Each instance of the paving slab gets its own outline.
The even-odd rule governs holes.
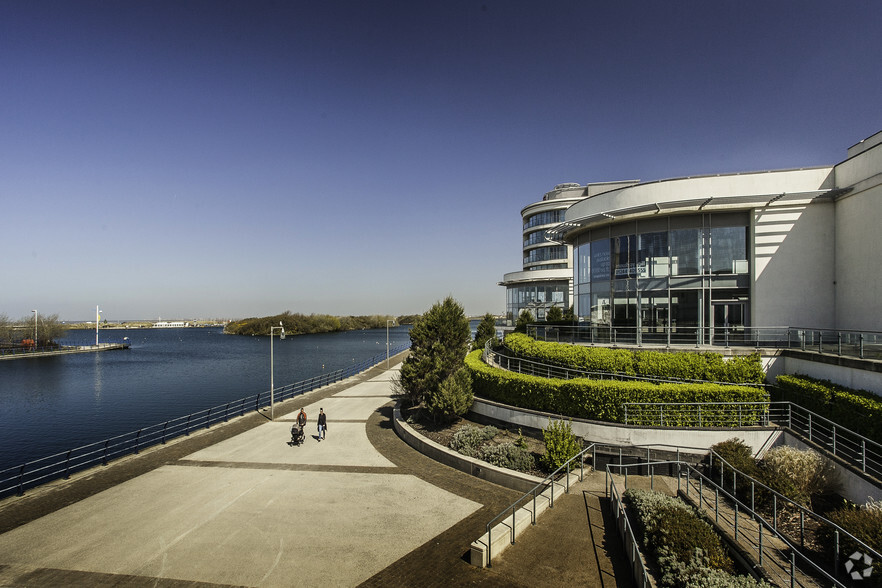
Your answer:
[[[448,493],[413,476],[233,468],[166,466],[0,536],[0,553],[5,564],[216,583],[255,586],[290,586],[293,578],[322,578],[331,585],[356,585],[481,507],[477,503]],[[388,524],[393,518],[404,524]]]
[[[267,422],[268,414],[253,413],[194,436],[119,461],[0,504],[0,586],[150,586],[168,588],[226,586],[310,586],[318,583],[336,586],[461,586],[510,587],[523,585],[520,571],[503,574],[469,565],[463,557],[471,541],[482,533],[486,523],[520,494],[465,474],[420,455],[396,436],[391,425],[394,370],[378,367],[346,381],[283,403],[275,407],[276,422]],[[310,418],[307,443],[300,447],[288,446],[291,423],[302,404]],[[314,437],[319,405],[328,412],[328,439],[319,443]],[[552,568],[558,550],[546,540],[545,563]]]

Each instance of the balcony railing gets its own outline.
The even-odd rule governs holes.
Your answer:
[[[873,331],[837,330],[784,327],[698,327],[666,326],[636,327],[602,325],[596,324],[562,325],[532,324],[527,327],[528,334],[539,340],[576,344],[656,346],[735,347],[794,349],[864,359],[882,359],[882,333]]]

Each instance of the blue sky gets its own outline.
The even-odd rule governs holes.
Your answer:
[[[671,1],[575,2],[468,1],[182,2],[0,1],[0,209],[6,253],[0,263],[0,314],[29,317],[31,309],[73,320],[90,318],[99,304],[109,320],[144,318],[234,318],[278,313],[418,314],[449,294],[461,302],[469,314],[504,311],[504,289],[497,285],[503,274],[521,269],[521,209],[558,183],[643,179],[834,164],[845,158],[846,148],[882,129],[881,4],[878,0],[837,2]]]

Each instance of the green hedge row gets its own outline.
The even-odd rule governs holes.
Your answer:
[[[518,407],[586,419],[624,423],[624,403],[765,402],[769,399],[764,389],[748,387],[712,384],[658,384],[628,381],[577,379],[568,380],[544,378],[515,373],[491,367],[484,363],[479,349],[466,357],[466,364],[472,375],[474,396]],[[731,411],[722,406],[718,409],[703,408],[703,425],[708,426],[731,426]],[[672,427],[693,422],[690,413],[679,413],[672,407],[665,407],[665,424]],[[755,418],[762,409],[758,407],[755,411],[744,410],[743,419]],[[630,413],[628,420],[629,424],[643,424]]]
[[[706,352],[668,352],[604,348],[549,342],[537,341],[524,334],[512,333],[505,337],[505,345],[517,354],[560,365],[564,365],[588,371],[601,371],[629,375],[735,383],[763,383],[765,377],[760,356],[756,353],[746,356],[738,356],[725,360],[721,354]]]
[[[850,389],[826,380],[821,380],[802,375],[778,375],[774,392],[776,399],[791,401],[834,422],[843,424],[851,430],[882,444],[882,397],[870,391]]]

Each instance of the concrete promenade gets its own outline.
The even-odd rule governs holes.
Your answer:
[[[630,586],[629,574],[617,556],[617,541],[605,536],[597,477],[567,497],[547,517],[486,569],[473,568],[464,558],[472,541],[481,535],[487,522],[521,495],[442,465],[409,448],[392,430],[392,379],[398,370],[381,367],[276,406],[274,423],[263,414],[254,413],[89,471],[0,502],[0,586],[447,586],[565,586],[574,582],[590,586]],[[289,445],[291,423],[302,405],[309,416],[307,441],[300,447]],[[315,424],[319,406],[328,414],[328,439],[317,441]]]

